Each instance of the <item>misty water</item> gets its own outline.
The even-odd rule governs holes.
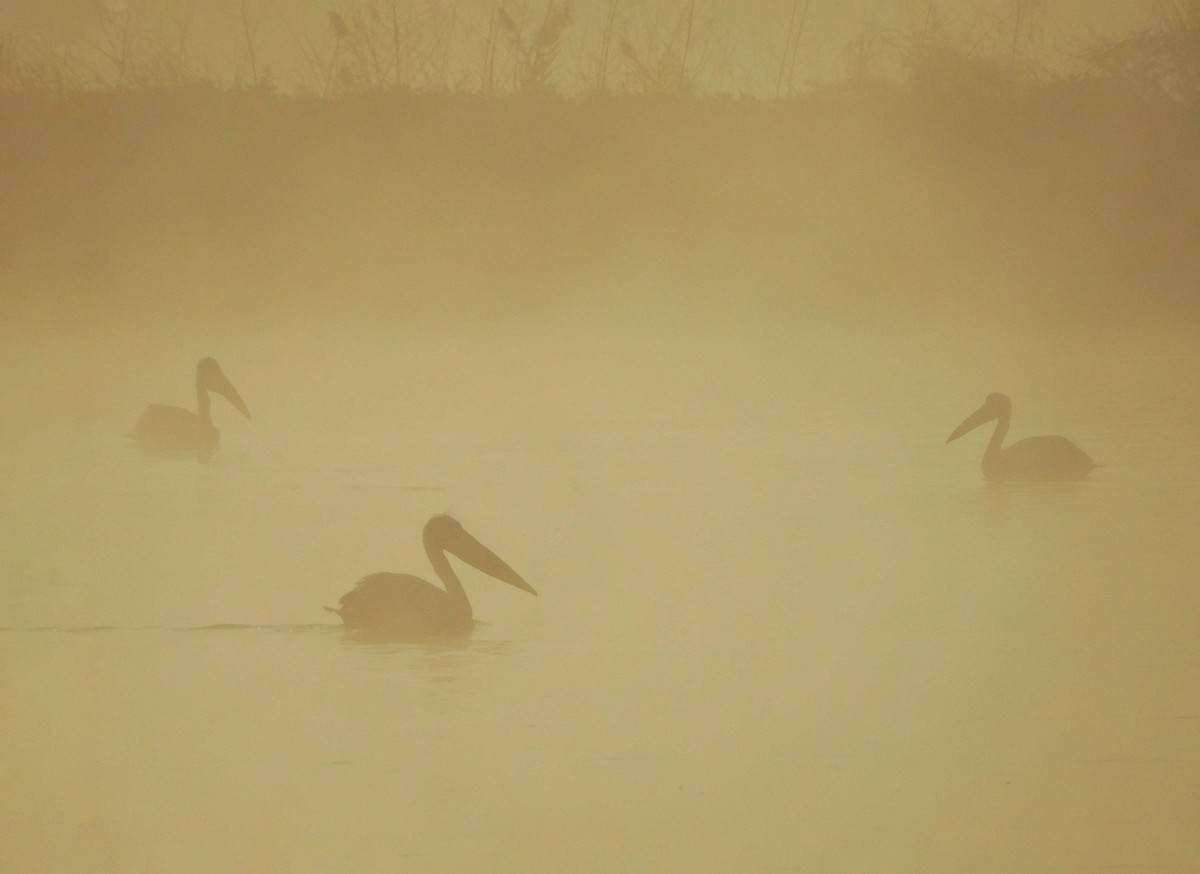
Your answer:
[[[5,427],[0,539],[1,867],[14,871],[939,871],[1196,870],[1200,721],[1199,463],[1193,330],[1158,326],[1040,329],[967,320],[815,323],[649,307],[615,312],[568,308],[490,319],[432,317],[400,325],[299,325],[195,331],[24,331],[3,336]],[[434,513],[451,513],[539,590],[537,599],[459,565],[480,626],[462,644],[356,643],[323,610],[365,574],[383,569],[433,576],[420,545],[420,527]],[[945,446],[946,435],[993,390],[1013,396],[1013,438],[1064,433],[1104,465],[1082,484],[989,485],[978,471],[987,429]],[[121,439],[147,402],[192,404],[195,360],[215,354],[253,412],[252,423],[215,398],[223,446],[210,462],[142,457]]]

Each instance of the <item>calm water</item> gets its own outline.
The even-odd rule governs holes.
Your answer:
[[[1196,338],[1177,334],[1152,344],[1081,335],[1016,355],[1005,339],[652,322],[604,325],[567,318],[388,335],[280,330],[231,340],[160,338],[133,353],[115,339],[57,343],[53,337],[10,338],[5,344],[6,496],[0,511],[0,869],[16,871],[1200,871],[1200,438],[1194,388],[1178,381]],[[435,512],[450,512],[539,589],[538,599],[462,570],[481,628],[462,646],[367,645],[346,641],[322,610],[368,571],[429,572],[419,528]],[[979,480],[984,433],[944,446],[945,436],[994,389],[1014,395],[1014,438],[1050,431],[1071,435],[1106,466],[1080,485],[1003,487]],[[191,403],[190,372],[200,354],[216,354],[256,415],[252,424],[216,400],[224,448],[211,463],[140,458],[119,439],[148,400]]]

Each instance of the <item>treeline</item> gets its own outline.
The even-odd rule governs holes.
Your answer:
[[[786,99],[746,99],[665,91],[568,98],[551,90],[525,94],[364,88],[327,95],[251,87],[8,88],[0,93],[0,299],[7,319],[86,323],[97,318],[170,320],[407,318],[423,312],[463,318],[587,300],[616,303],[652,299],[680,307],[709,306],[768,316],[822,313],[868,319],[965,307],[984,316],[1039,319],[1200,318],[1200,123],[1193,81],[1165,61],[1136,66],[1121,60],[1167,38],[1158,30],[1106,48],[1107,73],[1042,78],[925,43],[900,82],[867,75]]]
[[[665,4],[630,4],[626,0],[440,3],[405,0],[341,0],[285,6],[268,0],[225,0],[200,7],[182,1],[105,0],[92,5],[72,30],[74,37],[50,43],[15,32],[0,32],[0,90],[61,94],[82,90],[171,91],[212,88],[333,99],[366,93],[598,96],[631,95],[796,99],[833,86],[873,84],[916,89],[1029,87],[1061,79],[1093,79],[1143,95],[1193,101],[1200,95],[1200,0],[1145,0],[1145,27],[1118,39],[1065,33],[1051,23],[1045,3],[1012,0],[954,18],[941,15],[939,3],[914,4],[889,27],[871,23],[849,38],[828,33],[829,3],[819,0],[786,0],[740,16],[725,14],[710,0],[682,0]]]

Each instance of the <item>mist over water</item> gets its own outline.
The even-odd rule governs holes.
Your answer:
[[[13,869],[328,870],[620,869],[705,870],[1046,870],[1194,866],[1196,539],[1200,478],[1189,390],[1172,379],[1197,339],[1190,330],[982,333],[929,322],[871,328],[573,310],[501,323],[392,325],[322,335],[242,326],[214,350],[256,416],[250,424],[216,398],[223,445],[211,461],[143,458],[119,437],[147,400],[188,402],[192,351],[175,335],[132,347],[113,331],[71,337],[68,368],[48,336],[7,338],[8,367],[22,374],[24,430],[6,430],[3,585],[5,857]],[[418,540],[425,519],[449,511],[539,589],[537,600],[463,568],[480,628],[458,645],[350,643],[322,611],[364,574],[385,569],[432,576]],[[999,382],[1014,396],[1014,435],[1066,432],[1105,465],[1082,484],[1009,486],[979,479],[982,433],[945,446],[945,434]]]
[[[18,871],[1193,871],[1199,869],[1200,428],[1195,234],[1200,177],[1194,103],[1133,96],[1108,80],[1027,83],[1015,92],[953,78],[908,89],[856,87],[778,103],[656,96],[597,100],[371,93],[335,100],[282,98],[250,90],[37,93],[0,90],[0,305],[0,869]],[[431,516],[448,513],[534,587],[537,598],[454,561],[480,625],[463,640],[362,642],[324,611],[366,574],[392,570],[435,580],[420,535]],[[946,437],[994,391],[1012,398],[1011,442],[1033,435],[1066,435],[1102,465],[1075,483],[985,483],[980,467],[991,424],[947,444]],[[254,416],[211,396],[221,447],[210,456],[143,453],[125,437],[151,402],[195,409],[197,361],[212,356]]]

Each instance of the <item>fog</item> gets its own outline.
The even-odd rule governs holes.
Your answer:
[[[1103,63],[1064,72],[1069,46],[1105,46],[1108,59],[1163,44],[1150,5],[1022,4],[1043,34],[1037,70],[998,43],[961,41],[1006,20],[1012,4],[944,4],[938,33],[870,71],[847,72],[845,46],[868,20],[922,21],[927,4],[820,6],[811,53],[841,59],[803,90],[740,98],[704,77],[672,90],[638,88],[617,77],[609,94],[471,87],[330,89],[245,87],[212,42],[212,79],[182,84],[31,79],[36,52],[0,67],[0,730],[0,869],[19,871],[1192,871],[1200,867],[1199,755],[1200,371],[1198,82]],[[423,525],[447,513],[538,591],[535,598],[451,556],[478,624],[466,635],[364,637],[327,612],[366,574],[401,571],[442,584],[422,544]],[[985,481],[981,464],[993,425],[945,440],[994,391],[1012,398],[1010,445],[1033,435],[1065,435],[1100,465],[1078,482]],[[208,396],[219,447],[155,445],[153,403],[193,410]],[[60,2],[0,19],[39,47],[98,10]],[[146,22],[176,7],[128,4],[104,11]],[[244,417],[211,378],[210,356],[249,411]],[[323,8],[275,4],[271,15],[320,18]]]

